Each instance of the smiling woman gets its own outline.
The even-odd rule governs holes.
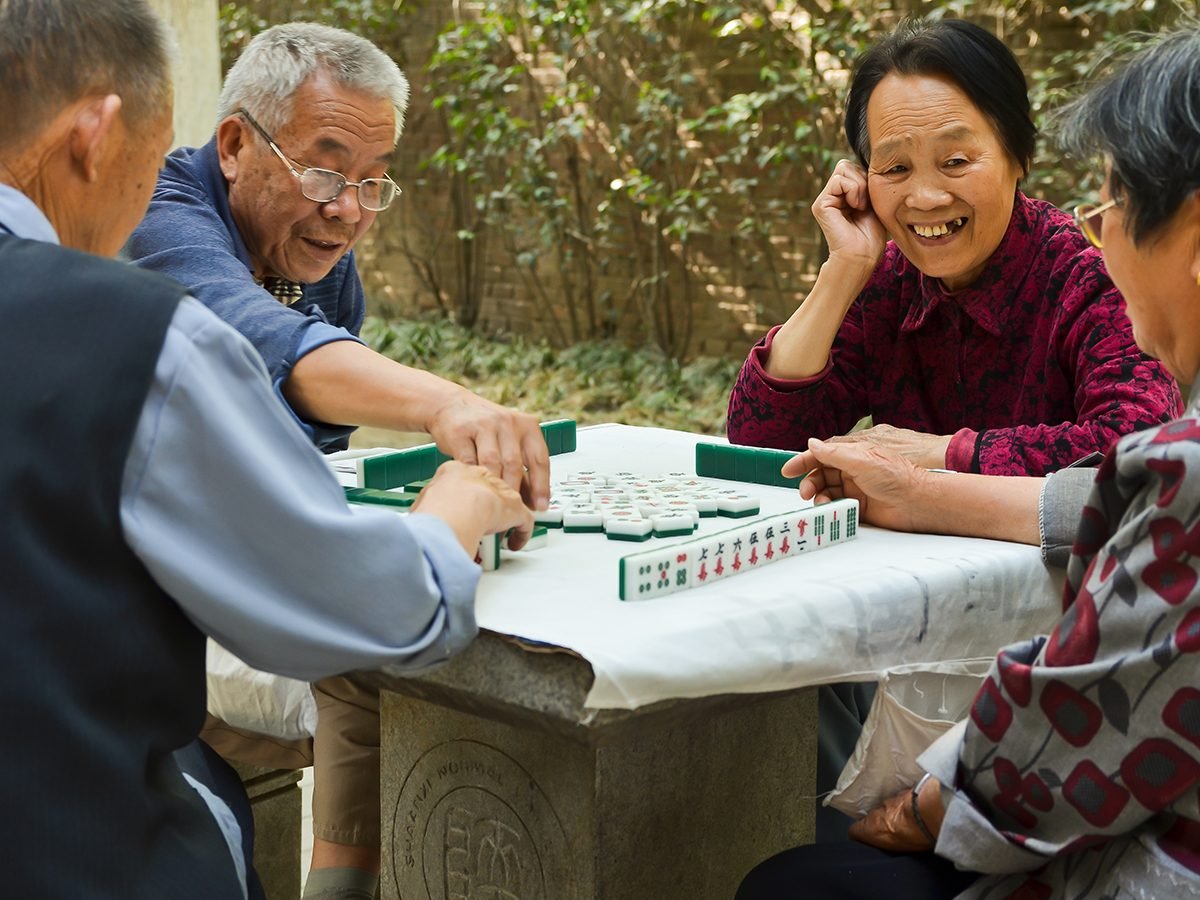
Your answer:
[[[909,788],[882,801],[849,831],[860,843],[799,847],[761,862],[745,879],[735,900],[770,900],[795,896],[929,900],[1200,898],[1200,565],[1195,524],[1200,515],[1200,398],[1194,397],[1184,418],[1121,439],[1073,506],[1078,527],[1067,568],[1062,617],[1051,632],[1001,649],[964,719],[917,757],[915,765],[925,773]],[[1200,369],[1200,30],[1192,20],[1149,43],[1121,71],[1067,108],[1059,141],[1078,158],[1100,157],[1105,167],[1105,202],[1081,217],[1127,301],[1140,347],[1160,358],[1175,375],[1194,382]],[[957,531],[976,509],[989,508],[1010,517],[1065,501],[1072,480],[928,475],[894,454],[818,444],[788,465],[829,498],[854,497],[867,523],[997,537],[995,521]]]
[[[1024,168],[1009,152],[983,112],[948,78],[934,76],[890,74],[878,84],[866,109],[870,133],[877,136],[867,175],[873,210],[904,256],[928,277],[939,279],[948,292],[960,291],[977,281],[1002,241],[1012,216],[1016,187]]]
[[[813,290],[798,310],[751,351],[729,399],[728,434],[734,442],[799,450],[811,439],[840,435],[867,414],[876,426],[841,439],[891,446],[922,466],[1007,475],[1044,475],[1109,447],[1125,433],[1165,421],[1182,410],[1178,388],[1164,368],[1138,350],[1120,298],[1098,254],[1063,211],[1021,193],[1018,186],[1031,161],[1035,136],[1024,77],[1012,53],[992,34],[964,21],[908,22],[865,55],[856,68],[847,103],[844,131],[859,160],[841,160],[812,208],[830,249]]]

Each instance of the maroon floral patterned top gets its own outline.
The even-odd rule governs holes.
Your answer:
[[[1123,301],[1104,269],[1101,258],[1061,210],[1018,193],[1010,226],[982,276],[970,287],[949,295],[937,279],[926,278],[889,242],[878,268],[849,311],[837,335],[826,371],[805,380],[771,378],[763,368],[776,328],[751,350],[730,397],[727,432],[733,443],[792,449],[804,448],[808,438],[842,434],[868,413],[879,423],[935,434],[953,434],[945,462],[948,468],[992,474],[1045,475],[1097,450],[1106,452],[1121,435],[1167,421],[1183,411],[1179,388],[1163,367],[1136,349]]]
[[[975,700],[964,730],[939,740],[919,760],[954,789],[936,850],[963,868],[1001,875],[978,882],[960,898],[1024,900],[1200,897],[1200,457],[1200,419],[1194,402],[1187,418],[1125,438],[1103,462],[1084,510],[1068,567],[1063,616],[1051,635],[1003,649]]]

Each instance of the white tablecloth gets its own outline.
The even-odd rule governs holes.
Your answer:
[[[551,529],[547,547],[528,553],[506,553],[500,569],[483,575],[476,608],[481,628],[574,650],[592,665],[596,678],[586,703],[593,708],[634,708],[660,700],[737,692],[762,692],[842,680],[873,679],[881,669],[905,663],[988,656],[1007,643],[1050,629],[1058,615],[1062,578],[1044,565],[1036,547],[987,540],[903,534],[863,526],[853,541],[782,561],[702,587],[646,601],[624,602],[618,598],[618,558],[648,546],[608,540],[603,534],[567,534]],[[578,451],[552,458],[552,477],[557,480],[579,471],[694,472],[694,444],[718,439],[659,429],[604,424],[578,430]],[[794,490],[745,484],[760,499],[763,516],[804,506]],[[702,519],[699,533],[715,532],[748,520]]]

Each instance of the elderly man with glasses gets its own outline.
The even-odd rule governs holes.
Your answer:
[[[402,128],[410,87],[395,63],[369,41],[344,31],[314,24],[294,23],[273,27],[254,38],[227,75],[220,99],[215,137],[203,147],[173,152],[159,179],[148,214],[126,248],[137,265],[169,275],[252,342],[265,362],[277,395],[315,445],[327,451],[345,447],[353,425],[428,432],[456,460],[481,464],[522,492],[534,509],[548,502],[548,455],[536,418],[491,403],[450,382],[392,361],[367,348],[356,336],[364,320],[364,295],[352,248],[400,192],[388,173]],[[345,677],[314,684],[319,716],[315,745],[260,741],[212,719],[204,736],[227,758],[265,765],[301,766],[314,758],[314,852],[305,897],[372,898],[379,864],[378,747],[378,694]]]

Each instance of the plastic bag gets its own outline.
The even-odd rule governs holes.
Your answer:
[[[207,643],[207,705],[209,713],[232,726],[287,740],[298,740],[314,736],[317,719],[316,703],[308,683],[254,669],[210,638]]]
[[[915,760],[925,749],[967,714],[980,686],[995,659],[989,657],[961,661],[907,665],[886,670],[881,674],[876,694],[854,752],[841,774],[833,792],[823,802],[856,819],[861,818],[892,795],[915,784],[923,773]]]

